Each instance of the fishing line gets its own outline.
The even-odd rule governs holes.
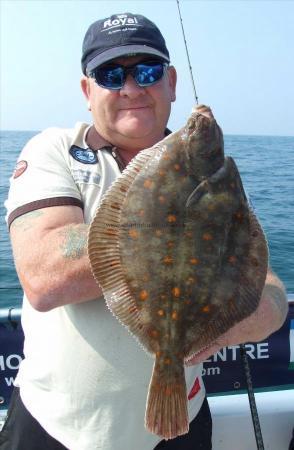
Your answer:
[[[195,85],[192,68],[190,61],[190,59],[187,44],[185,34],[182,18],[180,9],[179,0],[176,0],[177,2],[178,11],[181,25],[184,43],[185,45],[186,52],[189,68],[191,77],[192,85],[194,93],[195,100],[197,105],[198,105],[198,97],[196,91]]]
[[[251,375],[248,358],[244,344],[240,344],[240,352],[243,365],[246,381],[248,396],[255,436],[257,447],[258,450],[264,450],[264,446],[260,424],[258,413],[256,405]],[[187,44],[185,34],[180,8],[179,0],[176,0],[177,4],[178,10],[182,31],[186,52],[189,67],[192,83],[196,104],[198,104],[198,97],[196,91],[192,68],[190,61],[189,53]]]

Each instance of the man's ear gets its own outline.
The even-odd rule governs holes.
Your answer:
[[[90,88],[89,79],[85,76],[84,75],[81,79],[81,82],[80,82],[83,93],[87,100],[89,100],[90,94]]]
[[[168,71],[169,83],[171,100],[173,103],[176,99],[176,92],[177,74],[176,70],[173,65],[168,68]]]

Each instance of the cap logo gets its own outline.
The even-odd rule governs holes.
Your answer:
[[[138,21],[135,16],[131,17],[126,16],[128,15],[120,15],[115,17],[117,17],[117,18],[112,20],[110,19],[109,19],[104,22],[103,27],[104,29],[101,31],[105,31],[119,26],[132,25],[138,25]]]

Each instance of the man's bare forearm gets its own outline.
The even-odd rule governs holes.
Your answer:
[[[12,227],[12,233],[16,234],[14,245],[15,262],[22,285],[33,307],[40,311],[47,311],[53,308],[67,304],[84,302],[101,296],[101,291],[92,274],[87,253],[87,245],[88,225],[81,223],[71,223],[56,228],[48,226],[41,229],[34,222],[32,212],[16,221]],[[22,250],[29,247],[27,242],[32,242],[31,246],[28,250],[30,257]],[[41,220],[40,213],[35,215],[36,222]],[[26,236],[22,237],[21,228]]]

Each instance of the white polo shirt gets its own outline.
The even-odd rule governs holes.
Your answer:
[[[79,304],[69,304],[44,313],[34,310],[24,295],[22,318],[22,324],[25,334],[24,355],[15,384],[20,387],[21,398],[26,407],[48,433],[71,450],[152,450],[161,439],[147,431],[144,426],[145,405],[154,360],[143,351],[134,338],[111,314],[102,298]],[[106,149],[95,151],[88,149],[85,138],[90,125],[78,123],[74,129],[49,129],[34,137],[25,147],[21,153],[13,176],[8,199],[5,203],[7,208],[7,220],[9,224],[17,217],[31,211],[50,206],[65,205],[76,205],[83,208],[86,224],[91,222],[103,194],[120,173],[117,163]],[[202,365],[185,368],[190,422],[199,411],[205,396],[205,391],[201,376]]]

